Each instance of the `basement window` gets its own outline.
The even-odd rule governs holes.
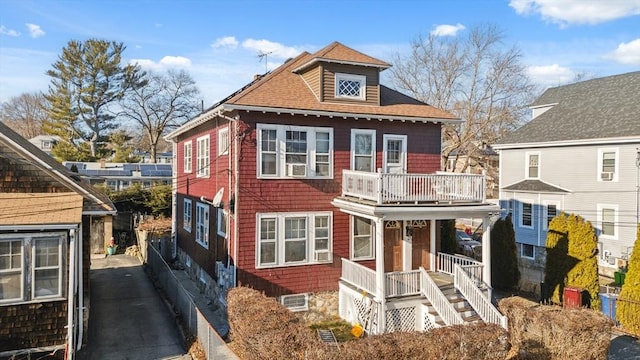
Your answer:
[[[285,306],[288,309],[293,312],[308,311],[308,294],[304,293],[305,294],[284,295],[280,297],[281,304]]]

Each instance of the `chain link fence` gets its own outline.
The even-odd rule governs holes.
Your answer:
[[[206,359],[238,359],[227,346],[225,342],[218,334],[215,329],[199,309],[194,300],[194,295],[185,289],[170,267],[164,260],[159,252],[150,243],[146,246],[147,250],[147,263],[168,300],[173,306],[174,310],[181,317],[185,327],[187,327],[191,334],[196,336],[205,353]]]

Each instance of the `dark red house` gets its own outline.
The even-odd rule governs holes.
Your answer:
[[[340,316],[355,321],[374,306],[378,323],[366,330],[376,333],[401,329],[389,325],[388,298],[422,294],[421,279],[429,271],[445,270],[453,277],[455,264],[470,260],[476,274],[490,284],[488,235],[485,239],[484,264],[472,260],[440,255],[439,220],[466,217],[487,218],[499,209],[485,201],[485,178],[481,175],[440,173],[441,124],[461,121],[450,114],[380,84],[380,74],[389,64],[335,42],[313,54],[302,53],[218,103],[167,136],[174,143],[175,165],[174,230],[177,240],[176,254],[212,293],[219,286],[250,286],[275,297],[294,310],[305,310],[314,294],[330,291],[339,293]],[[422,311],[411,304],[414,318]]]

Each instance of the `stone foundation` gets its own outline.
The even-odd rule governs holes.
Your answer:
[[[339,319],[338,310],[338,291],[327,291],[329,292],[310,293],[308,299],[308,311],[297,313],[305,323],[313,323],[323,321],[329,321]]]
[[[201,294],[207,298],[217,302],[220,298],[223,290],[218,286],[216,281],[194,261],[182,249],[178,248],[177,251],[177,257],[178,261],[183,268],[183,270],[196,285],[198,288]]]

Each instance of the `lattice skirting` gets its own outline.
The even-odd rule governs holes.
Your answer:
[[[405,307],[407,308],[391,309],[386,310],[386,319],[387,325],[386,332],[407,331],[415,331],[416,317],[416,307]]]

